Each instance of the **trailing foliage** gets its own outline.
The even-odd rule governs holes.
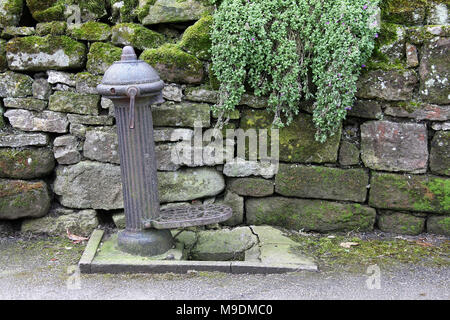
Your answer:
[[[335,133],[353,102],[356,89],[356,82],[365,62],[371,55],[378,30],[376,19],[378,0],[223,0],[216,10],[212,35],[212,68],[220,83],[221,99],[214,108],[224,116],[236,107],[247,87],[251,88],[256,96],[269,96],[269,109],[274,112],[274,125],[281,127],[290,123],[299,110],[300,99],[315,99],[313,117],[317,130],[316,139],[322,142]]]

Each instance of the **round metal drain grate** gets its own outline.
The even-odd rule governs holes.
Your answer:
[[[183,206],[164,209],[160,211],[160,216],[149,221],[150,226],[156,229],[167,229],[188,227],[212,224],[222,222],[228,220],[232,215],[232,210],[229,206],[214,204],[210,204],[206,205],[201,205]]]

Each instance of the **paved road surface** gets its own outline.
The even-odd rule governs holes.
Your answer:
[[[67,267],[79,258],[60,258],[56,261],[42,253],[42,249],[19,250],[14,241],[0,242],[0,299],[227,299],[368,299],[450,299],[449,281],[450,277],[450,268],[437,268],[412,266],[396,268],[390,271],[381,269],[380,282],[381,289],[368,289],[366,282],[369,276],[364,273],[352,273],[339,270],[315,272],[306,272],[276,275],[231,275],[218,273],[182,275],[83,275],[79,278],[71,276],[71,280],[77,279],[79,282],[68,281]]]

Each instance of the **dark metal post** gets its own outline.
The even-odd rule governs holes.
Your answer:
[[[173,239],[169,230],[146,229],[145,222],[159,217],[160,213],[156,160],[154,145],[152,117],[150,105],[163,102],[161,91],[164,85],[154,70],[146,63],[137,59],[132,47],[125,47],[123,51],[122,60],[112,65],[106,72],[101,84],[97,88],[99,93],[111,99],[114,103],[119,143],[121,175],[123,186],[124,207],[126,218],[126,229],[118,234],[118,247],[125,252],[139,255],[150,256],[161,254],[173,247]]]

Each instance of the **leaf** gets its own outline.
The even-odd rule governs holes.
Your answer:
[[[430,243],[425,242],[417,240],[416,243],[418,245],[425,247],[432,247],[434,246]]]
[[[67,235],[69,239],[73,241],[73,243],[81,243],[79,242],[89,240],[89,238],[84,237],[80,236],[70,233],[71,232],[67,229],[66,228]]]
[[[360,243],[352,242],[344,242],[340,243],[340,246],[344,248],[351,248],[353,246],[358,246],[359,244]]]

